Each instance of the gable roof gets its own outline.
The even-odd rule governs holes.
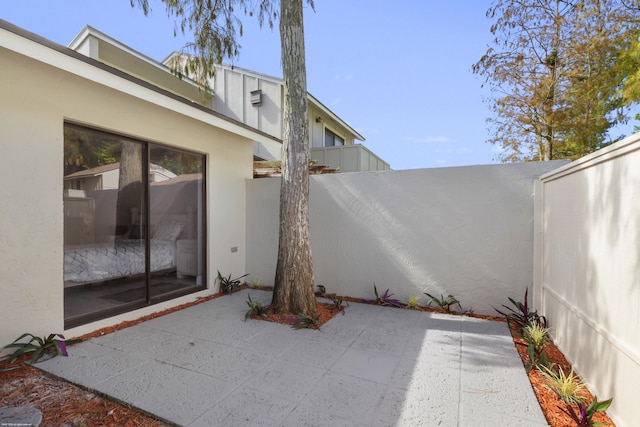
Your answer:
[[[1,19],[0,20],[0,49],[6,49],[89,80],[163,107],[254,141],[274,141],[281,142],[281,140],[234,119],[219,113],[141,78],[77,52]]]
[[[353,135],[354,138],[361,141],[365,141],[364,137],[341,118],[327,107],[315,97],[311,93],[307,92],[307,99],[310,104],[329,116],[333,120]],[[223,69],[231,70],[247,76],[254,77],[270,81],[283,86],[285,81],[281,78],[272,76],[244,68],[225,64],[217,66]],[[180,54],[177,52],[172,52],[163,62],[163,64],[168,64],[175,56]]]
[[[206,97],[204,87],[188,77],[176,78],[168,65],[180,53],[175,51],[169,54],[161,63],[128,46],[106,34],[90,26],[86,25],[74,38],[69,44],[69,48],[77,52],[83,53],[87,56],[95,55],[96,50],[100,56],[92,58],[102,62],[107,60],[109,65],[153,84],[158,84],[164,89],[189,99],[199,104],[213,109]],[[363,136],[311,94],[307,92],[308,103],[320,110],[351,134],[356,140],[365,141]],[[282,86],[284,85],[284,79],[244,68],[221,63],[217,67],[234,71],[249,76],[263,79]],[[98,43],[98,49],[92,49],[88,46],[83,46],[93,39]]]

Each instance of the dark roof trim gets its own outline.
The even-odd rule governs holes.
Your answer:
[[[280,139],[266,133],[208,108],[200,105],[189,100],[134,76],[89,57],[86,56],[34,33],[26,30],[7,21],[0,19],[0,28],[48,48],[124,79],[150,90],[177,101],[215,117],[255,133],[261,136],[282,143]]]

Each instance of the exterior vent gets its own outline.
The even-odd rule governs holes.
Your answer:
[[[256,107],[257,107],[261,106],[262,100],[262,91],[260,90],[255,90],[250,92],[251,98],[251,104]]]

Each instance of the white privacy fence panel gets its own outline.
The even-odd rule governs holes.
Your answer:
[[[478,313],[496,314],[492,307],[507,301],[508,296],[521,299],[526,288],[532,286],[534,181],[541,175],[560,166],[563,162],[537,163],[358,173],[312,176],[310,191],[311,240],[316,284],[322,284],[331,292],[355,297],[374,298],[373,285],[382,293],[388,288],[398,299],[405,300],[411,295],[421,296],[424,304],[427,300],[423,292],[445,296],[452,294],[460,300],[464,308],[471,308]],[[247,273],[271,285],[275,274],[278,242],[278,211],[280,179],[272,178],[249,181],[247,187]]]
[[[536,303],[543,314],[548,318],[555,341],[593,391],[601,399],[615,397],[609,413],[619,427],[637,425],[636,407],[640,399],[640,265],[640,141],[636,135],[543,176],[541,180],[541,191],[536,201],[537,223],[536,253],[540,257],[536,260],[535,283]]]

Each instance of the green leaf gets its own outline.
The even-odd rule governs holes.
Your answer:
[[[597,412],[605,411],[609,408],[612,403],[613,398],[611,398],[607,400],[599,402],[596,395],[593,401],[587,408],[587,414],[591,416]]]

